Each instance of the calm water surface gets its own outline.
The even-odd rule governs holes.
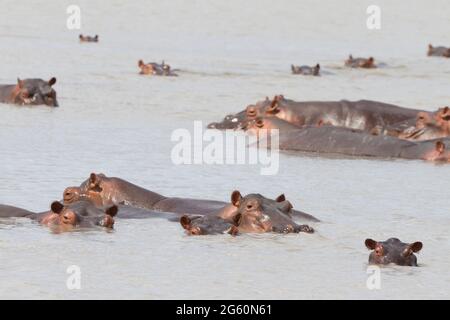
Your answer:
[[[413,161],[396,161],[319,157],[304,155],[281,154],[279,174],[262,177],[258,166],[174,166],[170,159],[172,131],[177,128],[193,129],[193,120],[203,120],[205,125],[258,100],[281,93],[295,100],[373,99],[401,105],[432,110],[449,103],[450,60],[425,57],[428,43],[450,45],[449,24],[450,3],[446,1],[411,1],[407,2],[377,1],[382,10],[382,29],[370,32],[365,26],[369,1],[309,1],[143,1],[110,1],[107,7],[102,1],[77,1],[82,10],[82,34],[100,34],[99,44],[81,44],[76,40],[80,31],[66,29],[66,7],[74,1],[43,1],[23,2],[3,0],[0,13],[0,83],[12,83],[18,77],[56,78],[60,108],[23,108],[0,104],[0,202],[38,211],[46,209],[51,201],[61,198],[64,187],[80,184],[92,171],[120,177],[167,195],[226,200],[235,188],[245,193],[258,192],[272,198],[283,192],[295,206],[322,219],[314,235],[260,235],[187,237],[179,225],[162,220],[118,220],[114,232],[79,232],[57,235],[25,219],[3,220],[0,224],[0,298],[49,298],[228,299],[377,298],[384,299],[407,298],[450,298],[449,166]],[[363,244],[366,237],[383,240],[393,236],[408,242],[420,240],[425,246],[418,256],[420,268],[386,267],[382,269],[381,289],[371,291],[366,288],[368,252]],[[137,59],[166,62],[181,70],[179,78],[154,78],[138,76]],[[341,67],[349,52],[356,56],[373,56],[387,67],[372,71],[348,70]],[[311,64],[321,63],[325,75],[318,78],[290,76],[290,64]],[[82,269],[82,290],[66,289],[66,267],[76,264]]]

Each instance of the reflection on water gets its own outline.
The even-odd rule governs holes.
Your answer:
[[[441,254],[450,250],[447,184],[450,167],[414,161],[359,160],[283,153],[280,158],[280,172],[274,176],[260,176],[258,166],[173,166],[170,161],[170,133],[177,128],[192,128],[194,120],[215,121],[269,95],[282,94],[295,100],[371,99],[432,110],[449,103],[448,80],[450,60],[425,57],[428,42],[448,45],[448,15],[450,4],[443,0],[431,8],[426,1],[413,1],[417,13],[391,1],[379,1],[382,11],[382,29],[377,32],[365,30],[365,1],[338,3],[329,0],[317,8],[314,1],[286,1],[282,7],[267,1],[188,3],[179,1],[163,2],[150,6],[144,1],[125,2],[116,0],[106,7],[99,1],[80,1],[83,17],[83,33],[100,35],[100,43],[80,45],[77,40],[78,32],[65,30],[65,11],[68,1],[37,1],[29,4],[6,1],[0,14],[0,33],[2,37],[0,83],[12,83],[18,77],[56,77],[60,108],[22,108],[0,104],[0,202],[38,211],[46,210],[53,200],[61,199],[64,187],[80,184],[92,171],[122,177],[163,194],[228,200],[233,189],[239,189],[243,193],[259,192],[271,198],[283,192],[295,206],[322,219],[314,235],[264,235],[187,237],[179,225],[159,219],[117,221],[115,232],[77,232],[56,235],[24,218],[0,223],[0,298],[288,298],[448,298],[450,256]],[[417,255],[421,268],[382,267],[381,291],[366,289],[368,252],[363,244],[366,237],[383,240],[393,236],[409,242],[421,240],[425,248]],[[152,78],[138,75],[137,60],[164,60],[181,70],[179,78]],[[379,70],[348,70],[340,67],[349,53],[360,56],[372,55],[387,66]],[[323,77],[290,76],[290,64],[317,64],[323,67]],[[82,290],[66,289],[67,267],[74,264],[82,268]]]

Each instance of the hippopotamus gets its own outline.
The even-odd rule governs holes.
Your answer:
[[[292,204],[285,199],[284,195],[279,196],[276,200],[269,199],[259,194],[250,194],[244,197],[236,189],[231,195],[231,204],[226,210],[226,215],[223,211],[211,216],[202,216],[190,217],[186,215],[182,216],[180,220],[181,225],[189,235],[195,235],[218,234],[228,233],[234,235],[241,233],[262,233],[267,232],[290,233],[306,232],[311,233],[315,231],[307,225],[300,225],[295,222],[292,217]]]
[[[173,70],[172,72],[170,65],[166,64],[163,60],[161,64],[160,64],[152,62],[147,64],[142,61],[144,60],[138,60],[138,65],[141,70],[139,74],[145,75],[149,75],[170,76],[179,76]]]
[[[45,105],[53,107],[58,107],[58,103],[56,97],[56,92],[52,87],[56,82],[56,78],[54,77],[47,81],[40,79],[17,79],[17,84],[9,85],[0,85],[0,103],[5,103],[30,106],[37,105]]]
[[[443,46],[433,47],[432,44],[429,44],[428,47],[427,55],[429,56],[433,56],[450,57],[450,48],[444,47]]]
[[[402,266],[417,266],[417,258],[414,253],[419,252],[423,246],[422,242],[406,243],[401,242],[398,238],[391,238],[385,241],[380,242],[370,239],[365,239],[365,245],[368,249],[372,251],[369,256],[369,264],[377,264],[384,265],[392,263]]]
[[[97,35],[93,36],[95,37],[89,36],[84,36],[81,34],[80,33],[79,38],[80,42],[98,42],[99,40],[99,36]]]
[[[377,68],[377,67],[374,62],[375,61],[373,57],[365,58],[353,58],[352,54],[351,56],[350,54],[349,57],[345,62],[345,66],[353,68]]]
[[[78,201],[68,205],[65,205],[58,201],[55,201],[51,204],[50,211],[36,213],[23,209],[11,206],[4,205],[0,205],[0,218],[22,217],[31,219],[38,222],[42,225],[50,227],[54,231],[61,232],[66,231],[70,231],[76,228],[92,228],[97,226],[112,229],[114,225],[114,218],[118,211],[118,207],[114,205],[103,209],[98,208],[89,201]]]
[[[367,100],[351,101],[344,100],[338,101],[310,101],[298,102],[284,98],[281,94],[270,100],[267,97],[264,101],[260,101],[253,105],[249,105],[245,110],[240,112],[233,116],[229,116],[221,123],[212,123],[207,128],[226,129],[240,129],[245,128],[247,122],[259,117],[277,117],[297,126],[330,124],[329,125],[358,129],[370,132],[376,128],[390,126],[406,120],[415,119],[418,113],[424,111],[422,110],[400,107],[395,105],[374,101]]]
[[[64,203],[71,203],[81,200],[89,200],[98,207],[103,207],[113,205],[123,205],[150,210],[149,216],[152,210],[159,212],[169,213],[183,215],[183,214],[194,215],[216,215],[228,220],[233,214],[233,208],[229,203],[220,201],[212,200],[185,198],[167,197],[152,191],[140,187],[122,179],[113,177],[108,177],[103,174],[99,174],[91,173],[90,177],[78,187],[70,187],[66,188],[63,195]],[[316,218],[308,214],[291,208],[289,214],[295,217],[311,220],[318,221]],[[273,201],[281,203],[287,200],[281,195]]]
[[[338,154],[351,156],[368,157],[393,158],[412,159],[420,159],[429,161],[450,162],[450,153],[446,148],[446,144],[450,144],[450,138],[421,141],[417,142],[399,139],[395,137],[384,135],[373,135],[363,131],[359,130],[340,127],[326,126],[306,126],[295,130],[291,130],[287,132],[280,132],[279,141],[279,146],[280,150],[291,150],[307,152],[315,152],[329,154]]]
[[[317,64],[316,65],[312,67],[304,65],[300,66],[291,65],[291,68],[292,74],[311,75],[315,76],[319,76],[320,74],[320,66],[321,65]]]

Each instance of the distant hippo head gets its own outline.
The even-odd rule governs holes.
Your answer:
[[[89,36],[85,36],[81,34],[80,33],[79,38],[80,42],[98,42],[99,40],[99,36],[97,35],[93,36],[95,37]]]
[[[56,97],[56,92],[52,87],[56,82],[56,78],[52,77],[49,81],[45,81],[41,79],[23,79],[25,80],[18,79],[17,85],[13,91],[12,96],[13,103],[21,105],[45,105],[55,107],[59,106]]]
[[[74,230],[76,228],[81,228],[104,227],[110,229],[112,229],[114,225],[114,217],[118,211],[118,207],[114,205],[103,210],[98,208],[90,202],[84,201],[79,201],[69,205],[64,205],[57,201],[56,201],[51,204],[51,211],[41,222],[41,223],[50,227],[57,232],[62,232]]]
[[[149,74],[153,74],[156,72],[153,64],[149,63],[150,64],[145,64],[143,60],[139,60],[138,63],[138,67],[141,69],[140,74],[148,75]]]
[[[208,235],[221,234],[228,233],[233,235],[237,233],[236,225],[219,217],[215,216],[193,216],[183,215],[180,220],[180,223],[185,230],[188,235]]]
[[[234,191],[231,196],[231,202],[237,209],[236,215],[234,219],[236,223],[239,232],[248,233],[262,233],[267,232],[290,233],[307,232],[312,233],[313,229],[308,226],[296,224],[291,218],[290,214],[293,207],[291,203],[285,199],[284,194],[275,200],[268,199],[259,194],[250,194],[244,197],[238,191]]]
[[[91,202],[98,207],[111,206],[121,201],[116,201],[115,193],[117,189],[115,184],[115,180],[107,177],[103,174],[99,174],[91,173],[88,179],[82,183],[79,187],[70,187],[66,188],[63,194],[64,203],[68,204],[73,203],[77,201],[83,200],[87,200]]]
[[[385,265],[391,263],[403,266],[417,266],[417,257],[413,254],[420,251],[423,246],[422,242],[406,243],[401,242],[398,238],[391,238],[383,242],[378,242],[374,240],[370,239],[366,239],[365,242],[366,247],[370,250],[374,250],[370,253],[369,260],[369,264],[378,264]]]

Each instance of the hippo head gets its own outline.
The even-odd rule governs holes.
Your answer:
[[[58,103],[56,97],[56,92],[52,87],[56,82],[56,78],[52,77],[49,81],[45,81],[41,79],[23,79],[25,80],[18,79],[18,81],[15,89],[13,92],[13,103],[21,105],[45,105],[54,107],[58,107]]]
[[[401,242],[398,238],[391,238],[383,242],[378,242],[374,240],[370,239],[366,239],[365,242],[366,247],[370,250],[372,250],[369,257],[369,264],[378,264],[385,265],[391,263],[403,266],[417,266],[417,257],[413,254],[420,251],[423,246],[422,242],[406,243]]]
[[[51,227],[54,231],[61,232],[70,231],[76,228],[83,228],[104,227],[110,229],[112,229],[114,225],[114,217],[118,211],[118,207],[114,205],[103,210],[98,208],[90,202],[84,201],[80,201],[69,205],[65,205],[57,201],[56,201],[51,204],[51,213],[41,222]]]
[[[210,129],[217,129],[222,130],[231,129],[238,130],[246,127],[247,121],[251,121],[258,117],[264,115],[264,110],[272,103],[270,99],[266,96],[265,100],[259,101],[255,104],[247,106],[245,110],[235,114],[228,115],[220,122],[216,122],[210,123],[207,127]]]
[[[250,194],[243,197],[239,191],[234,191],[231,196],[231,202],[236,208],[236,214],[234,218],[236,224],[239,232],[249,232],[253,233],[276,232],[280,233],[301,232],[305,232],[312,233],[313,229],[305,225],[299,225],[294,222],[291,217],[291,213],[293,208],[292,204],[286,200],[284,194],[273,200],[269,199],[259,194]]]
[[[185,230],[188,235],[206,235],[221,234],[228,233],[233,235],[237,233],[237,230],[235,224],[216,216],[193,216],[183,215],[180,219],[180,223]]]
[[[154,72],[154,70],[152,64],[145,64],[143,60],[139,60],[138,63],[138,67],[141,69],[140,74],[153,74]]]
[[[80,200],[88,200],[98,207],[110,206],[115,204],[114,198],[114,194],[115,186],[113,180],[107,177],[103,174],[99,174],[91,173],[89,178],[85,181],[78,187],[70,187],[66,188],[63,194],[64,203],[68,204],[73,203]]]
[[[315,64],[317,65],[313,67],[313,75],[317,76],[318,74],[319,76],[320,70],[320,64]]]

